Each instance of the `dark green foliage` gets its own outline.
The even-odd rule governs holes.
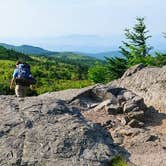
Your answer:
[[[60,52],[55,54],[54,54],[49,57],[49,58],[53,58],[59,61],[60,62],[68,63],[69,64],[80,65],[80,66],[88,68],[93,65],[97,62],[101,62],[102,61],[95,58],[87,56],[81,55],[82,54],[78,54],[71,52]]]
[[[18,61],[16,60],[25,61],[30,61],[33,59],[27,55],[20,53],[17,52],[13,50],[8,50],[1,46],[0,47],[0,60],[13,60]]]
[[[122,41],[124,46],[122,46],[120,47],[121,53],[128,59],[132,58],[131,56],[133,53],[139,55],[137,56],[142,56],[144,57],[148,55],[150,50],[153,48],[147,45],[147,40],[152,36],[150,36],[146,34],[150,31],[146,30],[146,25],[144,23],[144,18],[136,18],[137,22],[133,28],[131,29],[133,30],[127,29],[125,29],[125,34],[127,42]]]
[[[125,71],[130,67],[136,64],[142,63],[146,66],[151,65],[156,65],[155,58],[149,55],[149,51],[153,48],[147,45],[147,40],[152,36],[147,35],[148,31],[147,29],[146,31],[146,26],[144,23],[144,18],[136,18],[137,22],[133,28],[131,29],[133,30],[127,29],[125,29],[126,42],[123,41],[123,46],[120,47],[120,52],[122,53],[123,57],[121,58],[116,57],[114,58],[106,58],[108,68],[111,80],[114,79],[116,79],[122,76]]]
[[[157,53],[156,52],[156,57],[154,58],[155,66],[157,66],[161,67],[165,65],[166,65],[166,52],[165,54]]]
[[[107,58],[106,59],[108,65],[107,65],[110,77],[110,80],[116,79],[121,77],[126,70],[130,67],[136,64],[142,63],[145,65],[153,65],[154,63],[154,58],[149,55],[149,51],[153,48],[151,47],[149,47],[146,42],[151,36],[147,35],[148,31],[146,30],[146,26],[144,23],[144,18],[137,18],[137,24],[131,29],[133,30],[127,29],[125,29],[126,42],[123,41],[123,46],[120,47],[120,52],[122,53],[123,57]]]
[[[9,87],[10,81],[12,77],[13,72],[15,68],[15,64],[17,60],[25,61],[25,62],[29,63],[31,67],[32,75],[36,78],[37,82],[37,84],[35,85],[33,90],[28,90],[28,95],[35,95],[47,92],[55,91],[64,89],[73,88],[81,88],[86,86],[91,85],[91,82],[87,80],[87,78],[88,66],[83,63],[81,64],[70,61],[69,63],[65,62],[62,61],[53,57],[52,58],[48,58],[43,56],[30,56],[15,52],[15,51],[4,49],[6,48],[0,47],[0,94],[14,94],[14,90],[10,90]]]
[[[106,66],[103,65],[99,63],[96,63],[95,65],[89,68],[88,75],[89,80],[90,80],[95,83],[105,83],[109,81],[108,71],[106,67]]]
[[[117,57],[113,58],[106,58],[108,71],[109,72],[109,76],[110,80],[113,80],[118,78],[121,77],[126,70],[127,68],[127,60],[124,58],[120,58]]]

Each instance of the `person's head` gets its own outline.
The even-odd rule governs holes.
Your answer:
[[[16,67],[18,67],[19,64],[23,64],[22,63],[21,61],[17,61],[16,63]]]

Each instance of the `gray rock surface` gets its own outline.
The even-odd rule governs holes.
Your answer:
[[[109,85],[120,87],[122,87],[130,90],[143,98],[144,98],[146,104],[150,106],[152,106],[158,110],[166,113],[166,66],[162,67],[163,68],[155,67],[145,67],[144,69],[142,65],[137,65],[127,70],[124,74],[121,79],[109,83]]]
[[[115,145],[112,140],[110,134],[100,126],[87,121],[84,118],[76,108],[70,108],[64,101],[51,98],[49,98],[49,93],[46,98],[41,96],[37,97],[32,97],[21,99],[14,98],[13,96],[0,96],[0,165],[3,166],[19,165],[48,166],[56,166],[54,165],[63,166],[83,166],[87,165],[88,166],[107,165],[107,162],[118,152]]]
[[[97,102],[97,98],[99,103],[95,106],[89,108],[85,111],[84,109],[82,113],[85,117],[90,120],[96,123],[99,123],[105,127],[109,128],[114,126],[115,127],[118,125],[127,125],[129,122],[134,120],[138,122],[131,126],[136,127],[140,127],[140,123],[139,122],[143,122],[144,120],[144,111],[146,111],[146,106],[144,102],[143,98],[142,98],[130,91],[123,88],[102,85],[98,85],[94,87],[89,91],[88,95],[90,95],[93,99],[89,105],[93,105],[93,102]],[[76,100],[81,102],[81,99],[79,95]],[[69,104],[75,104],[74,100]],[[125,118],[125,122],[124,124],[124,120]],[[118,121],[120,120],[121,122]]]
[[[107,165],[108,161],[116,154],[120,154],[131,161],[129,164],[133,166],[165,166],[166,160],[166,127],[166,114],[157,112],[153,107],[147,108],[144,102],[144,97],[147,104],[154,106],[164,112],[165,110],[165,75],[165,67],[161,68],[144,68],[140,64],[127,71],[121,79],[114,81],[107,85],[100,84],[80,89],[72,89],[56,92],[47,93],[36,97],[29,97],[22,99],[18,99],[12,96],[0,96],[0,166],[30,166],[52,166],[56,165],[61,166],[98,166]]]

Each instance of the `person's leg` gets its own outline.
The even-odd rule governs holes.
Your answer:
[[[17,97],[20,97],[20,87],[19,86],[21,85],[16,85],[15,88],[15,93]]]
[[[22,86],[22,96],[25,97],[26,97],[27,90],[27,86]]]
[[[20,85],[16,85],[15,90],[16,96],[19,97],[25,97],[26,95],[27,87],[25,86]]]

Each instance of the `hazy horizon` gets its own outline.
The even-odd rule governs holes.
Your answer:
[[[51,51],[71,51],[75,52],[94,53],[107,52],[112,51],[116,51],[118,50],[120,45],[122,45],[122,40],[124,40],[125,39],[119,36],[113,38],[108,36],[106,37],[96,36],[86,35],[82,36],[78,35],[72,35],[70,36],[55,37],[44,39],[46,38],[29,39],[31,40],[25,39],[16,39],[10,40],[12,39],[6,39],[0,40],[0,43],[4,43],[13,45],[18,46],[25,45],[29,45],[42,48]],[[162,35],[158,36],[153,36],[149,41],[149,45],[153,46],[154,47],[154,51],[166,51],[165,45],[166,43],[166,39],[164,39]]]
[[[166,13],[160,11],[165,11],[166,2],[163,0],[124,0],[115,0],[117,1],[109,0],[73,0],[69,1],[65,0],[25,0],[1,0],[0,13],[1,22],[0,31],[0,42],[9,44],[20,45],[26,44],[41,47],[45,49],[56,51],[69,51],[92,52],[99,52],[117,50],[120,45],[122,40],[124,40],[124,28],[131,28],[136,22],[135,18],[138,16],[141,17],[145,17],[145,22],[149,31],[149,34],[153,36],[149,42],[157,50],[165,49],[166,40],[162,36],[162,32],[166,32],[166,22],[164,22],[166,15]]]

